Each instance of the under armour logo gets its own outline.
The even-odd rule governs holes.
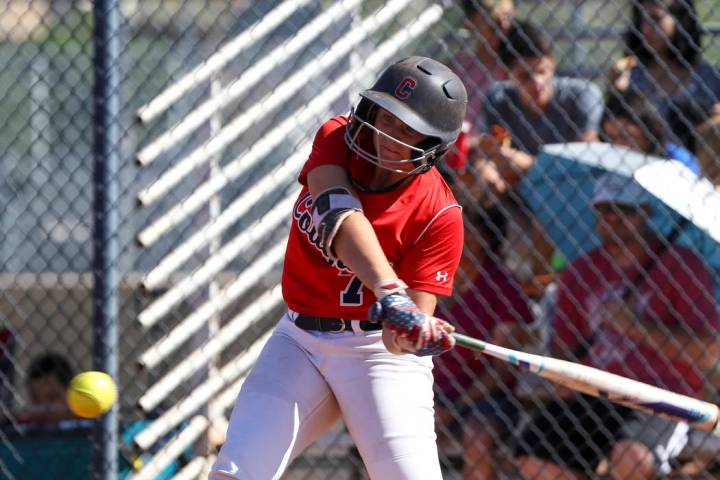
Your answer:
[[[396,97],[403,100],[408,98],[412,93],[417,85],[417,81],[412,77],[406,76],[401,81],[396,88],[394,93]]]
[[[443,282],[447,281],[448,273],[449,272],[441,272],[439,270],[436,274],[435,280],[438,282]]]

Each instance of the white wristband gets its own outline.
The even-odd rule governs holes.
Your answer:
[[[399,279],[393,279],[391,280],[381,280],[377,282],[373,287],[374,293],[378,301],[382,299],[391,294],[400,292],[405,293],[405,291],[409,286]]]

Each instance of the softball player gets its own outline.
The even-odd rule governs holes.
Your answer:
[[[466,92],[461,80],[444,65],[426,57],[410,57],[388,66],[370,90],[362,91],[358,105],[348,116],[329,119],[317,132],[311,154],[298,179],[304,187],[294,207],[282,279],[283,294],[289,310],[281,319],[242,388],[232,414],[225,443],[211,472],[210,479],[263,480],[280,477],[290,461],[342,417],[360,452],[370,476],[375,479],[441,479],[433,426],[432,357],[453,347],[452,326],[432,316],[438,295],[449,295],[462,250],[463,232],[461,209],[434,166],[458,137],[466,108]]]

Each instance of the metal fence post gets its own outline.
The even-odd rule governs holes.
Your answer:
[[[94,5],[94,87],[93,91],[94,111],[94,281],[93,355],[95,368],[106,372],[116,379],[118,372],[118,211],[118,165],[119,131],[118,127],[119,105],[119,0],[95,0]],[[118,411],[115,407],[98,421],[94,433],[93,479],[116,480],[118,467]]]

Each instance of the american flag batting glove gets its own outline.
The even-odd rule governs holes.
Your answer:
[[[421,356],[434,356],[439,355],[453,348],[455,343],[453,338],[445,329],[443,325],[443,321],[434,317],[429,317],[427,322],[423,326],[421,334],[418,340],[418,345],[414,355]]]
[[[420,337],[423,325],[429,316],[421,311],[405,291],[407,285],[398,279],[390,281],[382,281],[375,285],[374,291],[378,301],[369,309],[369,320],[375,322],[385,322],[386,326],[398,336],[406,338],[412,343],[416,343]]]

